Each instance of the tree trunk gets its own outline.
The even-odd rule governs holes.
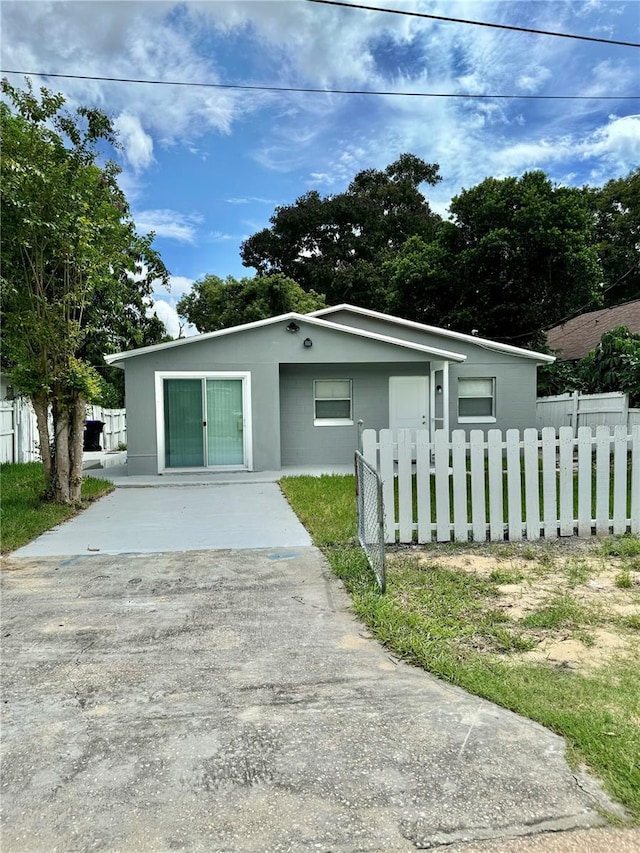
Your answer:
[[[69,428],[70,424],[69,413],[66,405],[54,400],[53,407],[54,441],[54,464],[52,472],[51,489],[51,500],[56,503],[70,504],[72,502],[70,492]]]
[[[33,396],[31,400],[36,417],[40,446],[40,452],[43,465],[46,489],[47,496],[51,494],[53,465],[52,450],[51,446],[52,440],[49,431],[48,411],[49,407],[48,399],[44,396]]]
[[[83,444],[86,403],[81,397],[77,397],[70,407],[69,416],[69,440],[68,444],[69,456],[69,490],[70,498],[73,503],[79,503],[81,499],[83,451]]]

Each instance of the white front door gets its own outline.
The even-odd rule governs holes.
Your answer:
[[[389,379],[389,427],[395,434],[398,429],[429,429],[429,397],[428,393],[429,383],[428,377],[422,376],[396,376]]]

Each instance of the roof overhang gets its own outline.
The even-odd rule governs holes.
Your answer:
[[[397,324],[397,325],[415,329],[427,333],[436,334],[454,341],[464,341],[491,350],[533,360],[539,365],[552,363],[556,360],[554,356],[509,345],[467,334],[427,325],[375,311],[344,303],[340,305],[322,309],[312,312],[307,316],[319,318],[341,311],[345,311]]]
[[[294,321],[349,335],[406,349],[444,361],[461,362],[467,361],[465,355],[451,351],[424,345],[324,320],[311,314],[302,315],[293,311],[279,316],[195,336],[180,339],[105,356],[106,363],[120,368],[128,359],[183,346],[191,345],[276,324]]]

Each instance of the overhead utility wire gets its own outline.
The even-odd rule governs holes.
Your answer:
[[[481,100],[488,99],[553,100],[639,100],[640,95],[545,95],[499,94],[417,92],[383,91],[280,86],[232,84],[117,77],[41,72],[10,69],[0,69],[0,73],[51,78],[74,79],[93,81],[207,88],[234,90],[351,95],[386,96],[403,97],[472,99]]]
[[[398,15],[456,23],[542,35],[579,40],[583,41],[638,48],[640,43],[627,42],[574,34],[543,30],[524,27],[443,16],[419,12],[407,11],[389,8],[342,2],[338,0],[306,0],[309,2],[332,6],[379,12]]]

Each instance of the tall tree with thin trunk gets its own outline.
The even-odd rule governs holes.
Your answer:
[[[48,496],[54,502],[75,503],[80,500],[82,477],[82,447],[86,404],[101,393],[98,371],[83,357],[86,344],[106,323],[102,305],[111,304],[115,323],[131,302],[130,289],[122,283],[134,281],[145,266],[139,285],[150,293],[150,275],[167,280],[168,274],[147,238],[137,236],[125,197],[117,184],[118,169],[112,161],[99,165],[98,146],[116,144],[111,122],[102,112],[81,107],[72,116],[63,111],[64,98],[43,88],[37,96],[30,84],[24,92],[3,81],[1,89],[12,105],[0,104],[1,169],[3,358],[15,390],[31,399],[36,414]],[[54,426],[50,431],[49,412]]]

